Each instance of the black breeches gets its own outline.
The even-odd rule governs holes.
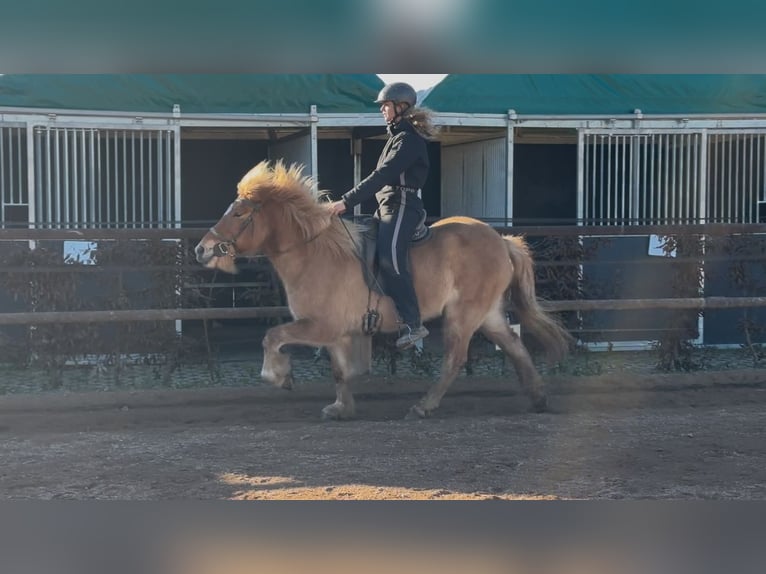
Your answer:
[[[423,214],[422,200],[412,193],[400,191],[388,200],[381,203],[375,216],[379,219],[377,246],[378,263],[383,284],[381,289],[393,299],[402,321],[411,326],[419,326],[421,319],[418,304],[412,281],[409,257],[410,240]]]

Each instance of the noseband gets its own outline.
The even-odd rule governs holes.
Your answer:
[[[240,236],[253,222],[253,217],[260,209],[260,204],[246,199],[243,198],[235,200],[231,207],[238,203],[243,204],[251,208],[249,215],[242,223],[239,229],[233,237],[228,239],[216,230],[215,225],[210,228],[209,232],[220,241],[214,245],[213,250],[214,256],[219,257],[225,256],[236,257],[235,243]]]

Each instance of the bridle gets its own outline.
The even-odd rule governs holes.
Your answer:
[[[237,203],[246,205],[252,209],[234,236],[228,239],[215,229],[215,225],[210,228],[209,232],[220,241],[214,245],[212,249],[214,256],[219,257],[225,256],[236,257],[237,254],[234,246],[237,240],[248,227],[253,224],[253,216],[260,210],[261,204],[247,199],[241,198],[233,202],[230,209]]]
[[[235,248],[235,244],[238,239],[247,228],[252,225],[255,214],[259,212],[261,208],[261,204],[244,198],[239,198],[232,203],[230,210],[237,204],[243,204],[252,209],[233,237],[227,238],[215,229],[215,225],[209,228],[209,232],[220,241],[212,247],[213,255],[216,257],[228,256],[233,258],[237,256],[237,252]],[[299,246],[310,243],[316,239],[325,230],[323,229],[306,241],[302,241],[285,249],[268,254],[271,256],[280,255],[286,253]]]

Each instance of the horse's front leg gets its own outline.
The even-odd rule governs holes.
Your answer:
[[[262,379],[280,388],[291,389],[293,384],[292,367],[290,355],[281,351],[283,346],[291,344],[305,345],[315,347],[323,347],[333,342],[333,333],[329,333],[313,320],[307,319],[301,319],[296,321],[271,328],[266,333],[263,340],[264,357],[261,375]]]
[[[336,401],[322,409],[322,416],[324,420],[336,420],[349,419],[355,417],[355,405],[350,385],[353,379],[359,376],[370,372],[371,366],[371,338],[360,334],[346,336],[341,338],[328,348],[332,364],[332,369],[336,387]]]

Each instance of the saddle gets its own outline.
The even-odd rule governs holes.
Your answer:
[[[361,241],[359,257],[361,262],[366,283],[369,289],[383,296],[385,294],[381,291],[377,255],[377,238],[379,221],[371,216],[362,216],[355,219],[355,223],[361,228]],[[431,229],[425,224],[427,213],[423,210],[421,218],[410,239],[410,247],[419,246],[431,237]]]

